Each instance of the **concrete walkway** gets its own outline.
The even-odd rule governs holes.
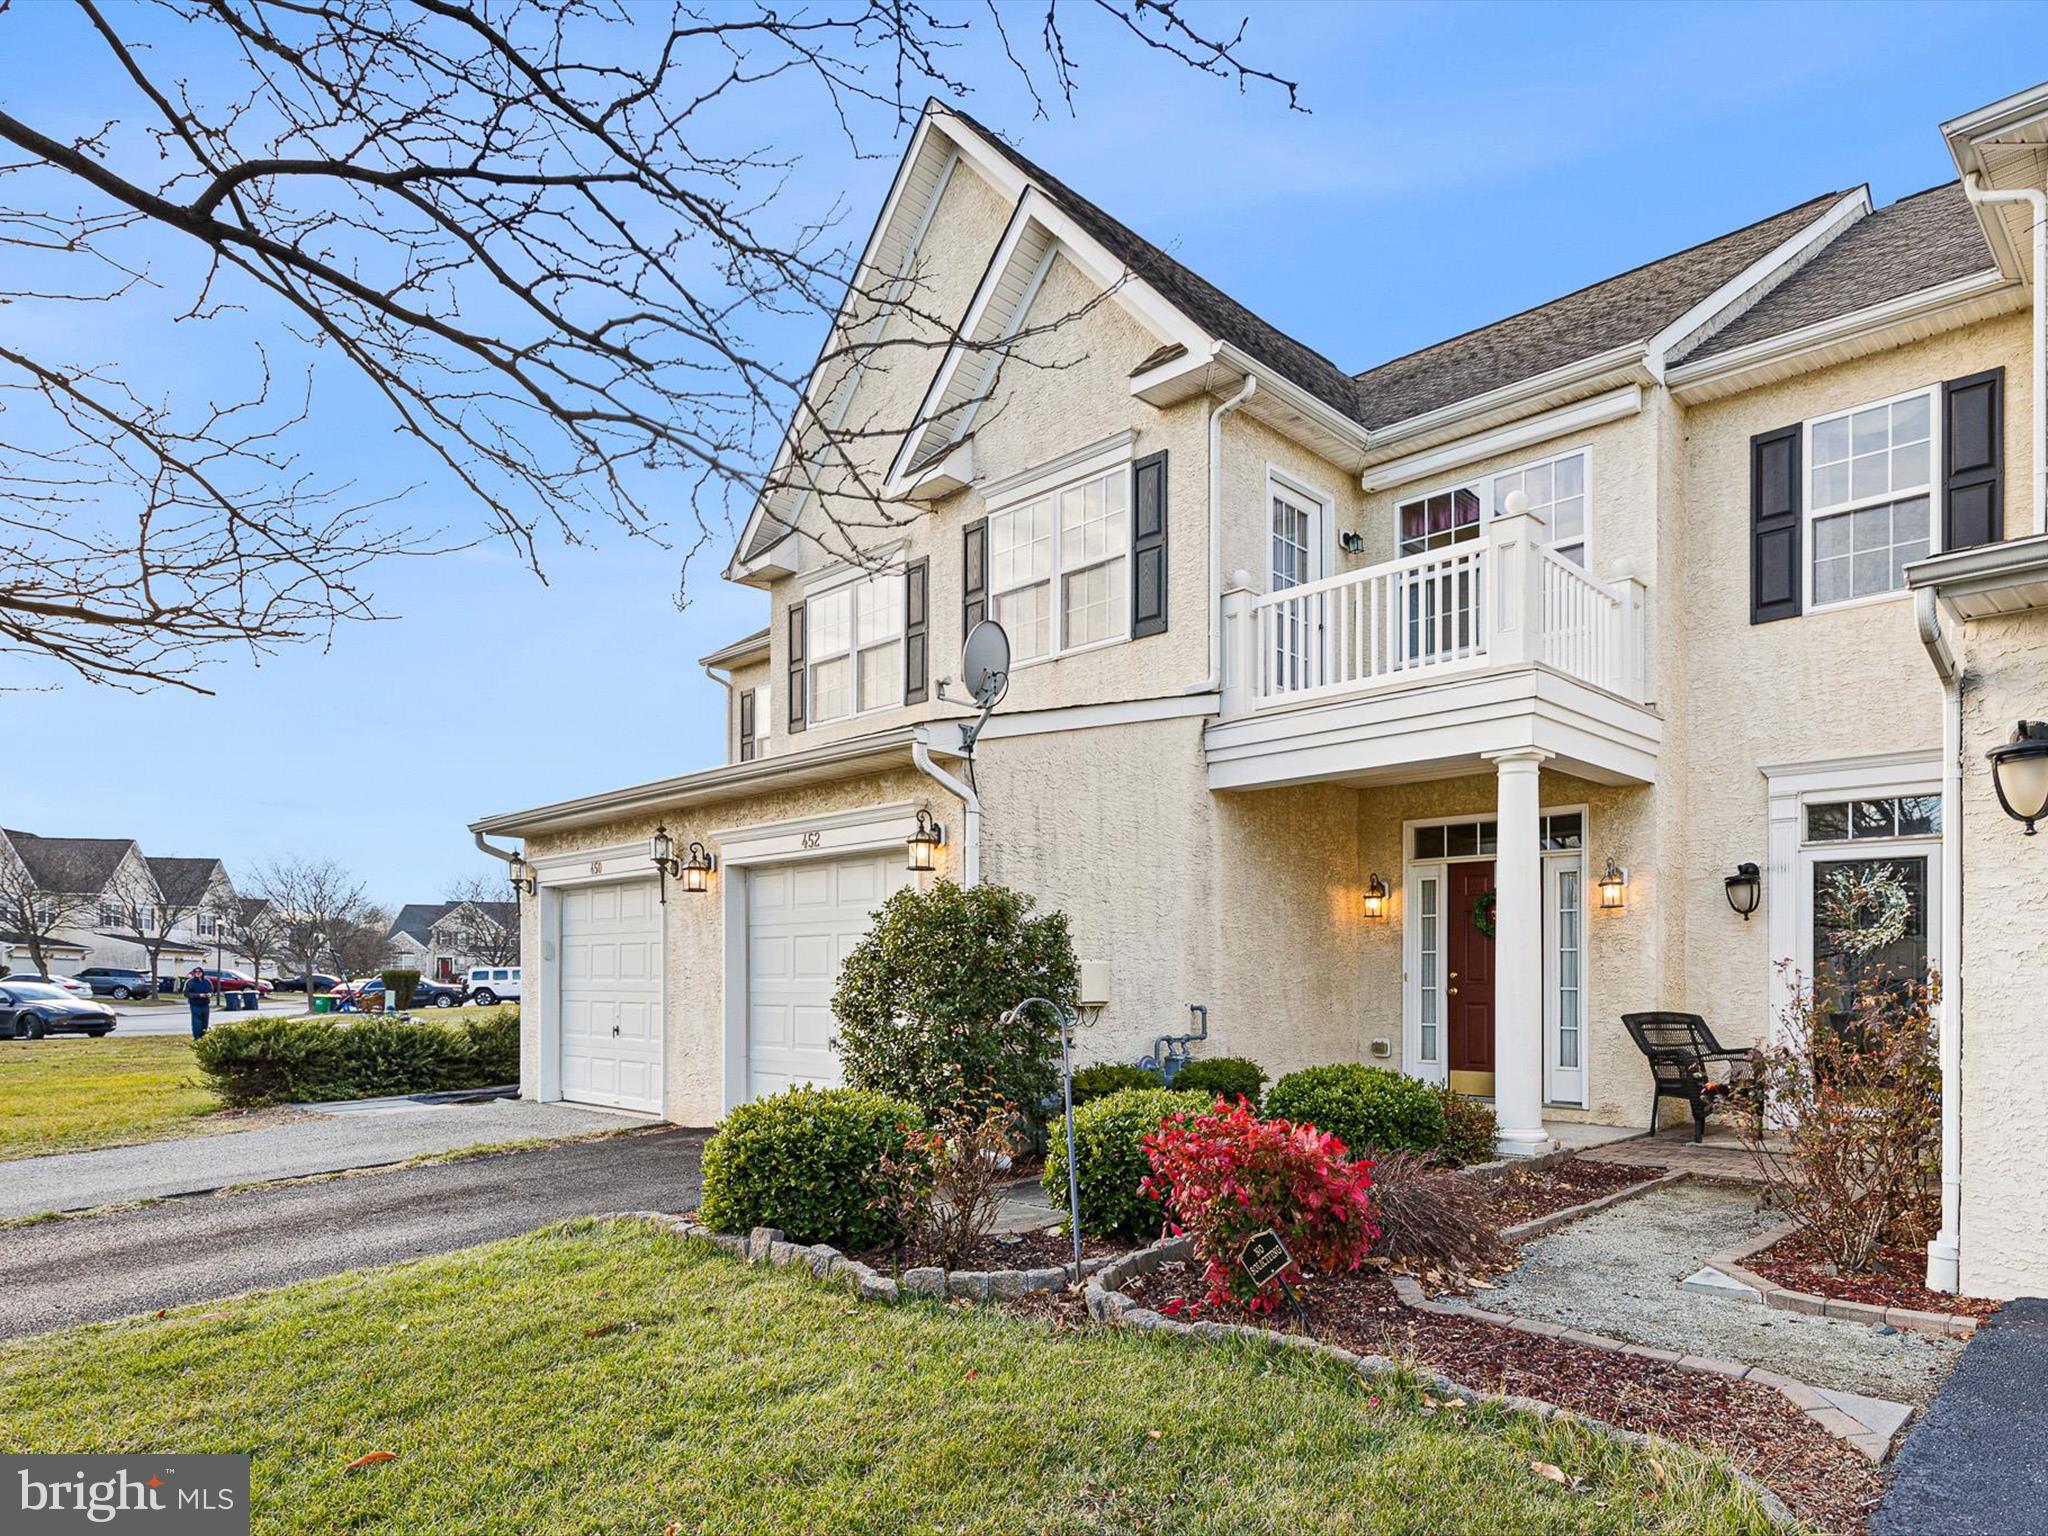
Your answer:
[[[2033,1298],[2011,1302],[1978,1330],[1923,1420],[1900,1451],[1886,1496],[1870,1522],[1870,1536],[2044,1536],[2048,1531],[2048,1300]]]
[[[703,1133],[666,1129],[640,1135],[576,1142],[324,1181],[289,1183],[239,1194],[183,1199],[0,1231],[0,1337],[11,1337],[217,1298],[510,1237],[565,1218],[622,1210],[687,1211],[698,1201]],[[564,1293],[562,1307],[572,1311],[577,1299]]]
[[[498,1142],[578,1136],[653,1124],[647,1117],[578,1105],[509,1100],[427,1106],[386,1100],[273,1128],[18,1160],[5,1164],[6,1176],[0,1183],[0,1219],[215,1190],[230,1185],[395,1163],[421,1155]]]
[[[1960,1342],[1898,1332],[1883,1334],[1866,1324],[1785,1312],[1682,1290],[1682,1281],[1703,1266],[1710,1254],[1781,1223],[1778,1214],[1757,1212],[1754,1197],[1743,1190],[1686,1182],[1614,1207],[1523,1245],[1521,1263],[1493,1290],[1479,1292],[1471,1304],[1686,1354],[1739,1361],[1815,1386],[1913,1404],[1927,1403],[1962,1348]]]

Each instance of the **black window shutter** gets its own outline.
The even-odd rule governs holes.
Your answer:
[[[756,693],[751,686],[738,691],[739,741],[738,754],[740,761],[752,761],[756,755]]]
[[[799,602],[788,609],[788,706],[787,727],[790,732],[801,732],[805,727],[806,714],[805,657],[805,606]]]
[[[987,519],[983,518],[966,524],[963,531],[963,636],[987,615]]]
[[[1751,555],[1751,624],[1760,624],[1798,616],[1802,608],[1800,426],[1794,425],[1752,437],[1750,448]]]
[[[1132,519],[1131,548],[1132,570],[1131,634],[1134,638],[1164,633],[1168,626],[1168,570],[1167,453],[1162,451],[1135,461],[1132,467]]]
[[[929,609],[928,558],[909,563],[905,572],[905,683],[904,704],[915,704],[927,701],[929,688]]]
[[[1942,389],[1943,421],[1942,549],[1951,550],[1999,541],[2003,534],[2003,367],[1946,382]]]

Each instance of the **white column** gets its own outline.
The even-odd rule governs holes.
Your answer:
[[[1499,1123],[1497,1150],[1504,1156],[1531,1156],[1549,1149],[1549,1140],[1542,1123],[1543,982],[1540,823],[1540,764],[1551,754],[1533,747],[1486,754],[1497,766],[1497,820],[1494,1009],[1495,1108]]]
[[[1253,606],[1256,596],[1249,573],[1241,568],[1233,573],[1224,589],[1221,601],[1222,642],[1221,647],[1221,718],[1239,718],[1252,713],[1256,705],[1255,679],[1258,660],[1255,637],[1256,627]]]

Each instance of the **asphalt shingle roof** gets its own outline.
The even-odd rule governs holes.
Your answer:
[[[1746,227],[1654,261],[1536,307],[1380,365],[1357,376],[1358,414],[1369,428],[1405,420],[1628,344],[1645,342],[1770,251],[1808,227],[1846,194],[1838,191],[1820,195]]]
[[[1694,347],[1681,361],[1688,362],[1716,355],[1996,267],[1973,209],[1957,181],[1901,199],[1859,220],[1740,317]]]
[[[387,939],[403,933],[424,946],[430,943],[430,930],[433,924],[450,911],[455,904],[451,902],[413,903],[404,905],[393,920],[387,934]]]
[[[178,906],[196,906],[207,896],[215,870],[221,865],[218,859],[145,856],[165,903]]]
[[[120,838],[43,837],[11,829],[0,829],[40,888],[52,893],[98,895],[112,878],[128,851],[134,846],[133,840]]]

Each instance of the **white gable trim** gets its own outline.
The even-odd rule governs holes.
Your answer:
[[[1644,396],[1642,385],[1630,384],[1608,393],[1369,469],[1362,477],[1362,487],[1370,493],[1389,489],[1423,478],[1438,475],[1494,456],[1640,414]]]

